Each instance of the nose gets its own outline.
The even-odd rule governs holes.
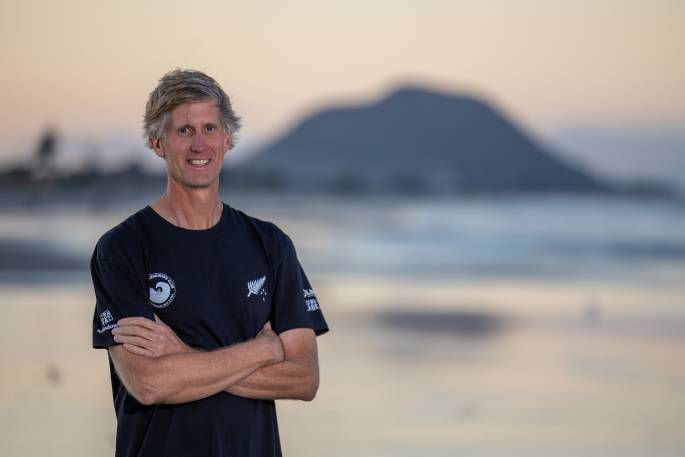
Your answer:
[[[191,152],[200,152],[204,151],[207,147],[207,143],[203,135],[195,135],[194,134],[192,143],[190,148]]]

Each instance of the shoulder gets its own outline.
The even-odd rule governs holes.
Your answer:
[[[238,209],[232,208],[237,217],[241,219],[260,239],[265,248],[274,255],[276,259],[280,259],[294,251],[293,241],[285,231],[272,221],[264,220],[247,214],[243,211]]]
[[[100,236],[96,243],[93,254],[93,260],[123,260],[130,257],[132,253],[140,251],[141,239],[141,220],[144,210],[141,209],[110,229]]]

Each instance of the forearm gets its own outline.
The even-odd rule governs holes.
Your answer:
[[[213,351],[169,354],[155,359],[147,365],[142,383],[144,396],[148,403],[185,403],[210,396],[228,388],[260,368],[274,362],[273,355],[265,344],[256,339]]]
[[[287,359],[279,363],[262,367],[256,370],[246,377],[226,389],[231,394],[254,399],[296,399],[309,401],[313,399],[318,388],[319,379],[318,372],[318,363],[310,358],[302,358]]]

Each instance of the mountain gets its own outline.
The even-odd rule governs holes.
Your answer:
[[[610,190],[609,185],[546,151],[494,108],[483,101],[467,95],[442,93],[417,87],[402,87],[377,102],[360,106],[347,106],[324,109],[309,116],[284,135],[265,147],[231,173],[230,179],[290,188],[359,191],[458,192],[545,191],[601,192]]]

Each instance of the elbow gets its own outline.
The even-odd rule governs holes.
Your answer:
[[[165,386],[161,384],[162,378],[156,370],[150,370],[148,369],[138,374],[138,375],[132,384],[130,392],[133,397],[140,403],[147,406],[151,405],[164,403],[164,398]]]
[[[318,391],[319,384],[319,380],[318,375],[312,375],[307,382],[302,384],[306,387],[303,390],[302,395],[300,399],[304,401],[310,402],[315,398]]]
[[[164,362],[161,358],[150,358],[131,354],[120,346],[115,346],[110,351],[116,373],[129,395],[142,405],[151,405],[161,403],[170,395],[170,391],[175,387],[171,383],[170,369],[169,364]]]
[[[312,390],[304,393],[300,399],[307,402],[313,401],[316,395],[316,390]]]
[[[148,406],[153,405],[159,403],[159,402],[154,393],[150,391],[140,390],[136,392],[132,392],[132,394],[140,404]]]
[[[140,378],[131,387],[130,392],[133,397],[140,403],[147,406],[157,404],[162,402],[161,396],[159,395],[159,391],[155,386],[154,380],[144,379]]]

